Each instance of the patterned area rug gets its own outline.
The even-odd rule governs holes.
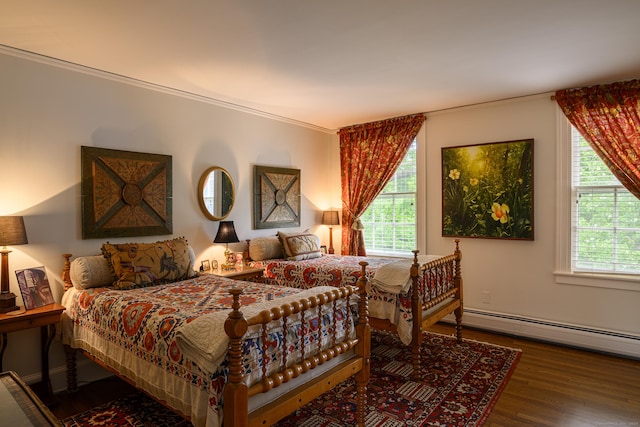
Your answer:
[[[423,368],[418,381],[413,380],[409,348],[401,344],[395,335],[373,331],[372,336],[371,378],[368,387],[368,405],[366,425],[371,427],[430,426],[481,426],[504,388],[521,355],[519,350],[468,340],[459,345],[453,337],[425,332],[422,353]],[[134,394],[64,420],[64,425],[76,427],[95,426],[143,426],[147,427],[182,426],[183,420],[142,394]],[[300,426],[305,427],[337,427],[355,424],[355,383],[349,380],[277,423],[278,427]]]

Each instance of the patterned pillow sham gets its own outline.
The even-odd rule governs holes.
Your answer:
[[[185,238],[181,237],[175,239],[150,243],[136,243],[114,244],[106,243],[102,245],[102,253],[109,262],[117,280],[112,285],[117,289],[130,289],[149,286],[164,283],[171,283],[193,277],[197,274],[193,269],[188,243]]]
[[[278,236],[282,245],[284,255],[287,260],[294,261],[317,258],[322,256],[320,249],[320,241],[317,236],[307,231],[300,233],[286,233],[279,231]]]

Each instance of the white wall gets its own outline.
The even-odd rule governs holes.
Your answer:
[[[634,290],[613,289],[557,284],[553,273],[556,269],[556,198],[557,126],[556,105],[550,98],[551,93],[517,99],[449,110],[427,115],[426,127],[427,163],[427,209],[426,216],[427,232],[427,249],[429,253],[445,253],[453,247],[453,239],[441,237],[441,147],[534,138],[534,241],[517,241],[465,238],[460,241],[463,254],[464,301],[467,308],[611,331],[640,336],[640,282]],[[489,292],[490,303],[483,302],[483,291]],[[639,340],[636,344],[635,356],[640,357]]]
[[[171,155],[173,166],[173,235],[186,237],[195,249],[198,259],[223,259],[224,246],[211,243],[219,225],[205,218],[199,208],[196,192],[199,176],[211,165],[221,166],[229,171],[235,183],[237,194],[235,206],[227,219],[233,220],[240,239],[270,234],[276,230],[252,230],[252,168],[254,164],[301,168],[301,227],[327,232],[318,228],[322,211],[331,205],[331,188],[327,183],[332,135],[326,132],[235,110],[102,77],[22,57],[0,53],[0,171],[2,175],[0,215],[24,215],[29,245],[14,247],[9,260],[11,290],[21,299],[14,273],[16,269],[45,265],[57,301],[61,298],[62,253],[67,252],[77,255],[96,254],[100,252],[101,239],[81,240],[80,145]],[[39,335],[37,330],[9,334],[3,367],[27,377],[39,372]],[[52,372],[64,370],[63,352],[59,343],[54,342],[50,356]],[[143,238],[109,239],[113,242],[162,240],[173,236],[147,236]],[[240,245],[229,245],[234,250],[244,249]]]

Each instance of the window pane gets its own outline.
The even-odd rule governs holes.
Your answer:
[[[640,274],[640,259],[638,255],[640,247],[640,201],[624,188],[575,128],[572,128],[574,202],[572,244],[573,271],[582,272],[605,272],[631,274]]]
[[[392,178],[377,198],[361,217],[364,228],[363,232],[367,251],[373,253],[395,253],[410,254],[412,249],[416,249],[416,160],[416,141],[414,140],[405,158]]]
[[[613,227],[614,223],[614,196],[613,192],[601,193],[580,192],[577,205],[578,211],[578,227]]]
[[[617,220],[618,227],[640,229],[640,204],[637,198],[627,191],[619,193],[617,204],[619,214]],[[640,249],[639,245],[636,249]]]

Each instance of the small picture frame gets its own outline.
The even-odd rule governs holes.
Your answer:
[[[327,254],[327,249],[326,245],[322,245],[321,247],[320,245],[320,250],[322,254]]]
[[[28,310],[50,304],[54,302],[53,296],[46,273],[44,266],[40,266],[21,270],[16,270],[15,272],[26,310]]]
[[[211,263],[211,270],[215,272],[217,272],[219,268],[219,266],[218,261],[214,259],[215,260],[211,260],[210,265]]]
[[[208,260],[204,260],[201,262],[201,266],[200,270],[203,271],[209,271],[211,268],[210,261]]]
[[[235,264],[237,268],[243,268],[244,266],[244,254],[241,252],[236,252],[235,255]]]
[[[226,261],[227,264],[231,265],[231,264],[235,265],[236,261],[236,256],[234,252],[230,252],[227,256]]]

